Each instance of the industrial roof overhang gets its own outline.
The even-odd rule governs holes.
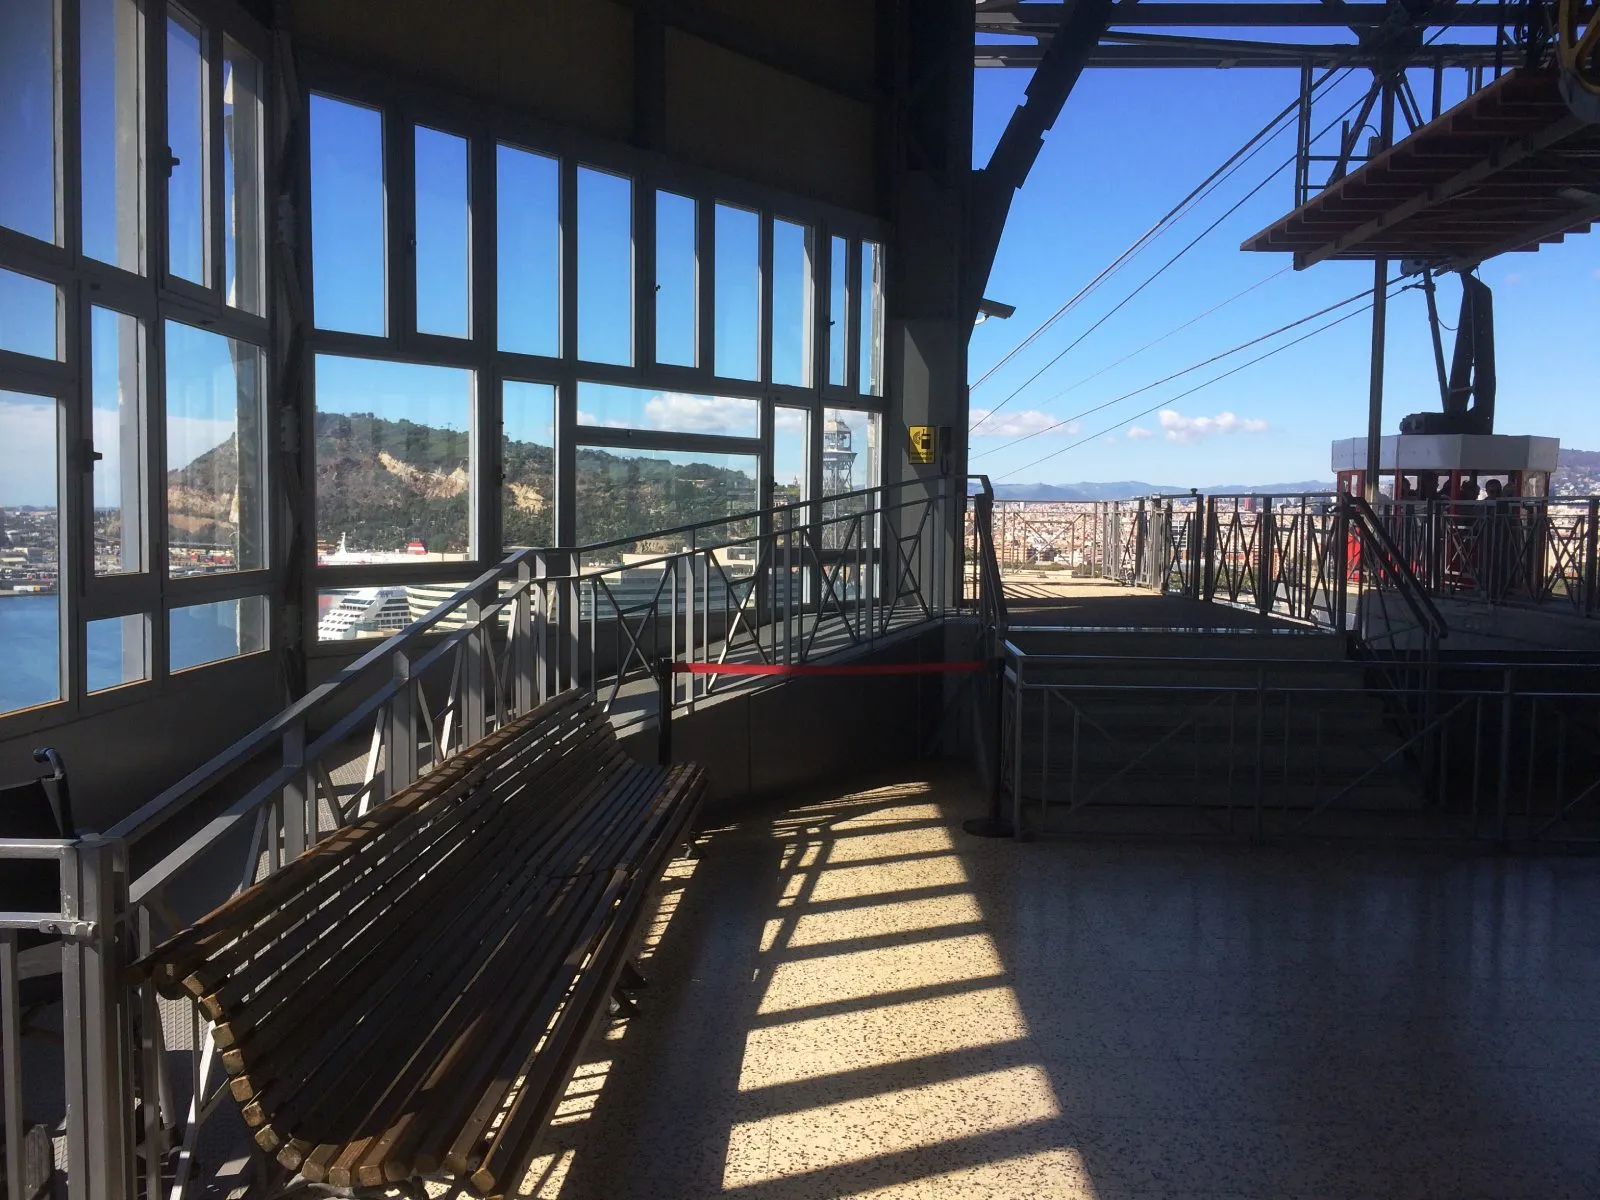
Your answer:
[[[1584,123],[1564,101],[1555,70],[1513,70],[1322,191],[1309,202],[1243,243],[1244,251],[1293,252],[1297,270],[1327,260],[1414,259],[1453,269],[1468,268],[1504,252],[1534,250],[1600,222],[1600,124]]]

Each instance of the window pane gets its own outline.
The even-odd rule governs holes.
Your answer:
[[[618,451],[579,447],[576,458],[577,541],[583,545],[636,536],[671,527],[751,512],[757,507],[758,460],[753,456],[645,451]],[[650,539],[653,551],[683,548],[675,542],[668,548],[664,539]],[[599,555],[595,561],[616,560],[628,546],[622,546],[611,556]]]
[[[774,505],[797,503],[807,498],[809,493],[809,465],[811,461],[810,428],[810,412],[805,409],[778,405],[774,411],[773,461]]]
[[[146,570],[145,473],[144,332],[137,318],[97,307],[91,313],[91,361],[92,441],[97,457],[92,466],[94,519],[94,574],[111,575]]]
[[[760,293],[760,219],[757,213],[718,204],[715,214],[715,374],[723,377],[756,380],[759,376],[761,312]]]
[[[264,269],[262,121],[262,68],[256,59],[227,38],[224,42],[223,86],[225,221],[225,284],[227,303],[250,313],[264,314]]]
[[[877,486],[878,415],[855,410],[829,408],[824,410],[824,424],[822,444],[823,466],[823,497]]]
[[[52,360],[60,359],[59,338],[62,299],[59,289],[51,283],[0,268],[0,349]]]
[[[169,671],[176,672],[206,664],[265,650],[267,646],[267,603],[264,597],[257,596],[172,609],[169,614]]]
[[[168,208],[169,268],[171,273],[204,286],[210,282],[207,276],[205,106],[206,85],[204,33],[176,10],[170,12],[167,27],[167,134],[169,151]]]
[[[81,90],[82,247],[86,255],[133,272],[144,270],[142,71],[142,23],[137,0],[80,0]]]
[[[859,391],[872,395],[883,395],[883,256],[881,247],[876,243],[865,241],[860,246],[861,260],[862,316],[859,333]]]
[[[468,177],[468,144],[465,138],[420,126],[415,128],[415,224],[417,329],[421,332],[465,338],[470,336],[470,193]]]
[[[143,613],[88,622],[86,628],[87,690],[92,693],[144,680],[149,678],[149,617]]]
[[[389,637],[405,629],[412,621],[412,604],[407,585],[318,590],[318,626],[317,637],[319,641],[341,641]]]
[[[313,301],[318,328],[381,336],[386,333],[385,204],[382,115],[375,110],[313,94],[310,101],[310,127]]]
[[[52,398],[0,390],[0,647],[7,647],[0,675],[0,714],[61,699],[61,603],[59,595],[59,527],[57,463],[57,402]]]
[[[512,352],[557,358],[561,352],[561,243],[558,160],[500,144],[497,148],[497,312],[499,349]]]
[[[55,0],[7,0],[0,4],[0,118],[0,224],[47,242],[57,242],[56,43]]]
[[[772,379],[777,383],[803,387],[812,386],[814,300],[812,260],[814,233],[807,227],[778,219],[773,221],[773,328]]]
[[[176,576],[260,569],[266,567],[262,355],[255,346],[170,321],[166,322],[166,443],[169,573]]]
[[[831,240],[829,318],[829,385],[841,386],[847,385],[847,369],[849,306],[848,281],[848,245],[845,239],[834,236]]]
[[[656,195],[656,360],[661,363],[691,367],[697,365],[698,295],[697,279],[698,275],[696,204],[695,199],[659,190]]]
[[[503,385],[502,488],[503,543],[507,548],[540,547],[554,545],[554,434],[556,391],[554,385],[507,380]]]
[[[747,398],[713,397],[622,386],[582,382],[579,386],[578,424],[586,426],[710,434],[754,438],[759,436],[759,401]]]
[[[473,371],[465,369],[323,355],[316,362],[316,523],[320,562],[414,563],[468,558],[471,552]]]
[[[632,183],[628,179],[580,166],[578,170],[578,356],[586,361],[632,365]]]

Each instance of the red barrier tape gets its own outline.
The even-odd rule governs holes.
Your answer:
[[[887,676],[973,672],[988,669],[991,664],[981,661],[923,663],[840,665],[796,665],[749,663],[672,663],[673,674],[694,675],[767,676]]]

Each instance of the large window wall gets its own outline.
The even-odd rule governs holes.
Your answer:
[[[382,634],[407,608],[406,592],[462,580],[515,547],[615,543],[588,561],[677,548],[660,530],[877,483],[885,391],[882,227],[871,220],[456,101],[313,62],[299,72],[307,87],[309,252],[301,266],[313,314],[306,373],[314,396],[306,441],[315,512],[315,643]]]
[[[144,0],[6,0],[0,7],[0,651],[0,731],[53,723],[146,696],[180,672],[265,650],[276,579],[269,518],[265,213],[267,38],[229,3]]]

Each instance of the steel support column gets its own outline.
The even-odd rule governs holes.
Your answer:
[[[1377,498],[1382,431],[1386,337],[1388,258],[1379,256],[1374,259],[1374,277],[1371,358],[1367,444],[1363,494],[1369,504],[1375,503]],[[1392,79],[1381,80],[1382,101],[1381,132],[1378,142],[1378,150],[1392,145],[1394,127],[1395,101],[1395,85]]]

